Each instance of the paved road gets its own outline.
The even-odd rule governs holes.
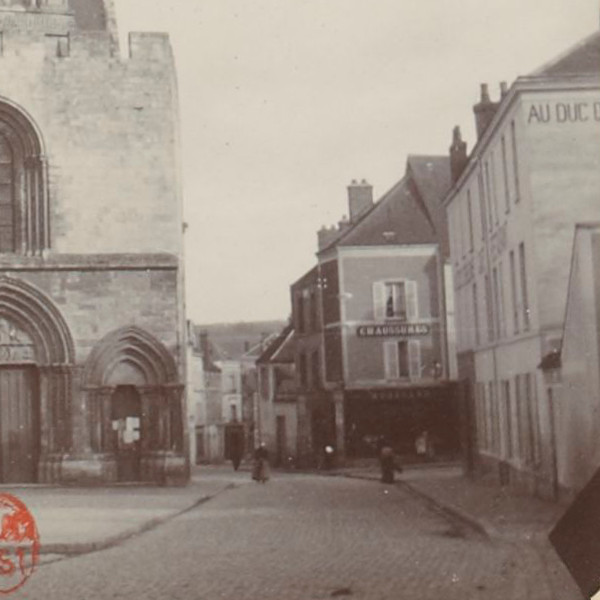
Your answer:
[[[29,581],[10,597],[50,600],[140,599],[265,600],[307,600],[337,597],[380,600],[466,600],[471,599],[506,600],[549,598],[540,589],[539,566],[527,552],[505,544],[488,541],[441,516],[400,486],[388,488],[379,483],[344,478],[303,475],[281,475],[263,486],[239,478],[238,487],[190,512],[113,549],[64,560],[38,568]]]

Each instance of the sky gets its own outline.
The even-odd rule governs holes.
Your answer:
[[[533,71],[600,27],[599,0],[319,0],[173,0],[152,3],[140,0],[115,0],[121,37],[129,31],[165,31],[170,34],[178,75],[181,114],[186,262],[187,317],[200,324],[288,318],[290,311],[289,286],[315,264],[316,233],[321,226],[335,224],[348,212],[346,187],[352,179],[366,179],[373,185],[376,200],[403,176],[407,154],[447,154],[453,126],[459,124],[470,149],[474,142],[473,106],[479,99],[480,83],[488,83],[493,101],[499,96],[499,83]]]

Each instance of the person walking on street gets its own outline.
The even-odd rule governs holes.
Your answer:
[[[255,451],[254,456],[253,479],[259,483],[264,483],[269,479],[270,475],[269,458],[268,451],[264,442],[263,441]]]
[[[241,463],[243,452],[243,441],[236,438],[232,444],[231,453],[231,459],[234,470],[237,471]]]
[[[379,456],[381,471],[381,483],[394,483],[394,474],[396,467],[394,453],[393,449],[389,443],[382,441]]]

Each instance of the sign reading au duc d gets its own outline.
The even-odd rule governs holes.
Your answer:
[[[357,329],[357,336],[362,337],[414,336],[419,336],[428,335],[430,332],[430,326],[427,324],[412,323],[410,324],[396,324],[374,325],[369,325],[359,326]]]

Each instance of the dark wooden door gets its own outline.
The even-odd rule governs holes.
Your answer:
[[[39,457],[40,434],[39,413],[39,400],[37,378],[37,373],[35,367],[14,367],[0,367],[0,480],[4,483],[16,483],[35,482],[37,478],[37,465]]]
[[[141,401],[135,386],[125,385],[116,388],[112,398],[112,420],[116,438],[115,448],[117,461],[117,473],[119,481],[136,481],[140,479],[141,437]]]
[[[286,427],[285,416],[279,414],[276,418],[276,462],[277,466],[284,466],[287,458],[287,450]]]

